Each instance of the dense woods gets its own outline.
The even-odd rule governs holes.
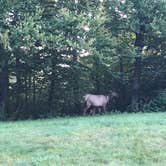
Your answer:
[[[143,111],[166,111],[166,105],[166,16],[166,4],[165,0],[98,0],[31,0],[27,1],[15,0],[0,0],[0,120],[36,118],[67,115],[79,115],[83,113],[83,103],[82,96],[87,93],[100,94],[107,94],[110,90],[114,90],[119,94],[119,98],[110,107],[109,111],[128,111],[132,112]]]

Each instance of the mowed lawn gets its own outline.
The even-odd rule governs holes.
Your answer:
[[[114,114],[99,116],[80,117],[72,118],[59,118],[42,120],[11,122],[0,122],[0,166],[7,166],[59,166],[100,166],[104,165],[115,166],[166,166],[166,112],[164,113],[148,113],[126,114],[128,113],[120,114]]]

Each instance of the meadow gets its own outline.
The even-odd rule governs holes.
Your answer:
[[[0,122],[0,166],[76,166],[100,166],[104,165],[113,166],[164,166],[166,163],[166,113],[135,113],[111,114],[99,116],[71,117],[36,120],[32,120],[12,122]]]

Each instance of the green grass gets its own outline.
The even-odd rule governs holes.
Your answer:
[[[0,166],[56,166],[76,166],[100,166],[104,165],[115,166],[164,166],[166,163],[166,113],[146,113],[130,114],[124,113],[126,114],[116,114],[100,116],[88,117],[66,118],[62,118],[31,121],[9,122],[0,122]]]

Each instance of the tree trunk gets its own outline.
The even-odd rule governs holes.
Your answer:
[[[21,99],[20,95],[21,91],[21,72],[20,61],[20,57],[18,53],[16,53],[16,111],[20,112],[18,111],[20,111],[19,108],[20,110]]]
[[[139,108],[138,105],[139,107],[140,85],[141,69],[141,63],[142,59],[141,57],[142,49],[144,45],[144,39],[145,27],[144,25],[140,25],[140,29],[138,33],[136,33],[136,38],[134,46],[138,49],[138,52],[137,53],[139,54],[135,59],[133,72],[133,76],[132,91],[132,108],[136,110],[137,112]]]
[[[119,60],[120,74],[120,90],[121,94],[120,97],[121,95],[120,100],[120,104],[123,110],[122,109],[122,113],[123,111],[125,108],[124,109],[126,102],[125,96],[125,92],[124,77],[124,68],[123,63],[123,59],[120,55]]]
[[[35,81],[36,77],[35,78],[35,74],[34,72],[33,81],[33,107],[35,112],[36,108],[36,85]]]
[[[132,106],[134,109],[138,109],[139,97],[140,88],[140,84],[141,68],[141,57],[137,57],[136,59],[135,57],[134,69],[133,78],[132,93]]]
[[[54,75],[52,72],[51,77],[51,78],[50,82],[51,80],[49,88],[48,102],[49,106],[48,104],[49,109],[49,113],[52,113],[53,109],[53,103],[54,89],[55,83],[54,79]]]
[[[54,53],[56,52],[52,52],[52,61],[51,59],[52,65],[52,73],[50,79],[50,83],[48,95],[48,103],[49,113],[51,113],[53,115],[54,114],[53,101],[55,94],[54,95],[55,91],[55,86],[56,72],[56,54],[54,57]]]
[[[100,79],[101,79],[100,72],[100,70],[99,57],[94,57],[94,72],[92,73],[94,85],[95,91],[96,94],[100,94],[101,92],[101,87],[102,87]]]
[[[31,91],[32,83],[31,76],[31,72],[28,77],[28,85],[29,95],[30,101],[31,99]]]
[[[24,84],[25,88],[25,108],[29,107],[28,106],[28,87],[27,76],[25,74],[24,80],[25,86]],[[27,108],[27,110],[28,110],[28,109]]]
[[[0,110],[0,119],[4,120],[5,119],[6,119],[8,108],[8,96],[9,82],[8,67],[8,60],[6,59],[5,58],[4,63],[2,66],[1,74],[0,83],[1,95]]]
[[[79,113],[77,112],[81,109],[79,101],[80,94],[79,81],[79,77],[78,68],[74,66],[77,64],[78,60],[78,54],[76,49],[74,49],[73,52],[73,67],[72,82],[73,94],[74,104],[74,108],[73,108],[75,113]]]

